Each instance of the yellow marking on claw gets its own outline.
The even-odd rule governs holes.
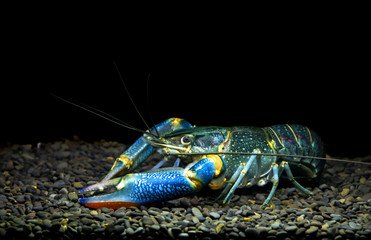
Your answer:
[[[189,169],[186,173],[186,177],[190,180],[190,184],[198,191],[202,189],[203,186],[202,183],[195,178],[196,174],[196,173],[190,170]]]
[[[193,179],[196,174],[195,173],[191,171],[187,171],[186,176],[191,179]]]
[[[219,175],[223,165],[222,162],[221,158],[219,156],[215,155],[206,155],[201,158],[208,158],[214,161],[216,171],[215,169],[215,175],[214,175],[215,177]]]
[[[120,190],[126,185],[125,178],[133,174],[127,174],[126,176],[122,177],[121,182],[120,180],[119,184],[116,185],[116,189],[119,190]]]
[[[173,128],[177,128],[180,127],[180,122],[183,120],[180,118],[173,118],[173,121],[172,119],[171,124]]]
[[[130,159],[125,155],[120,155],[119,160],[119,161],[123,162],[126,166],[130,166],[133,165],[133,161]]]
[[[208,186],[211,188],[209,189],[216,190],[217,190],[223,187],[224,183],[226,182],[226,178],[224,178],[223,181],[219,182],[221,183],[216,184],[210,183]]]

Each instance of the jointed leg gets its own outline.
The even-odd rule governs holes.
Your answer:
[[[280,164],[283,165],[285,171],[288,178],[292,183],[295,187],[297,189],[307,195],[312,195],[312,192],[303,187],[300,183],[295,180],[290,168],[288,162],[285,161]]]
[[[279,168],[277,164],[275,163],[273,163],[272,166],[272,171],[273,175],[271,180],[273,183],[272,189],[271,189],[270,193],[264,202],[261,206],[261,208],[262,208],[268,204],[274,195],[275,192],[278,185],[279,179]]]
[[[250,168],[252,164],[256,159],[257,155],[251,155],[247,163],[242,163],[233,175],[229,181],[227,185],[223,190],[223,191],[217,199],[217,200],[225,196],[224,201],[223,199],[223,204],[228,203],[229,203],[234,192],[239,185]],[[255,153],[260,153],[260,151],[256,149],[252,152]]]
[[[293,176],[292,172],[289,166],[288,162],[284,161],[283,160],[279,166],[276,163],[272,164],[272,167],[273,175],[271,180],[273,184],[273,186],[271,190],[269,195],[262,205],[261,208],[267,205],[270,201],[274,195],[275,192],[278,185],[280,175],[281,175],[283,170],[285,171],[288,178],[298,190],[302,192],[307,195],[311,195],[312,193],[295,180]]]

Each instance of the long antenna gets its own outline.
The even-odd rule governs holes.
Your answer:
[[[134,101],[133,100],[129,91],[121,74],[115,61],[113,61],[113,63],[116,69],[120,79],[129,98],[136,111],[144,123],[148,130],[150,130],[150,129],[149,125],[148,125],[143,117],[139,111]]]
[[[149,86],[150,74],[148,74],[146,86],[146,91],[147,105],[147,109],[151,123],[154,127],[155,130],[158,137],[160,137],[160,135],[156,127],[156,125],[153,120],[150,108],[149,93]]]
[[[153,136],[157,138],[157,136],[151,133],[137,128],[111,115],[93,107],[86,104],[78,104],[71,101],[67,100],[52,93],[48,93],[51,95],[59,99],[60,100],[79,108],[91,113],[104,119],[111,122],[123,127],[145,134]]]
[[[358,163],[367,165],[371,165],[371,162],[352,161],[343,159],[331,158],[319,157],[311,156],[297,155],[285,154],[265,153],[259,153],[239,152],[199,152],[197,153],[166,153],[169,155],[181,156],[204,155],[252,155],[269,156],[288,157],[307,158],[323,160],[330,161],[334,161],[352,163]]]

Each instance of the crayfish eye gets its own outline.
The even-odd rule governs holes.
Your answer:
[[[191,137],[189,136],[184,136],[181,138],[181,142],[183,145],[187,145],[191,143]]]

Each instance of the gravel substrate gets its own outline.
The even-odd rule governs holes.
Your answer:
[[[297,191],[289,183],[281,182],[270,207],[263,209],[259,208],[268,194],[271,186],[237,190],[229,206],[214,201],[220,191],[205,190],[196,195],[153,205],[114,210],[104,208],[96,210],[87,208],[78,203],[78,198],[84,196],[77,191],[83,187],[97,182],[108,172],[117,156],[124,151],[126,146],[120,143],[103,141],[91,143],[78,140],[67,141],[34,145],[14,145],[2,148],[0,155],[0,238],[75,239],[85,236],[91,238],[128,239],[134,238],[167,239],[180,239],[184,238],[199,239],[255,239],[259,238],[286,239],[371,239],[371,167],[366,165],[334,162],[328,162],[322,178],[319,183],[307,183],[302,185],[313,191],[314,195],[308,198]],[[137,171],[144,171],[149,169],[160,159],[157,154]],[[370,161],[370,158],[356,160]]]

